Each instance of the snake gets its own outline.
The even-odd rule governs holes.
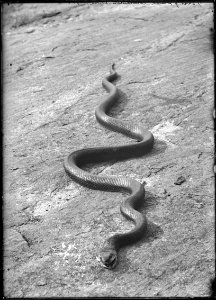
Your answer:
[[[86,148],[72,152],[68,155],[64,161],[64,168],[66,172],[72,180],[85,187],[98,190],[116,192],[129,195],[120,205],[120,210],[123,216],[135,223],[133,229],[125,233],[117,233],[106,239],[99,253],[99,260],[103,267],[111,270],[115,268],[118,262],[119,249],[139,241],[142,237],[147,227],[147,220],[146,215],[139,212],[138,209],[144,200],[145,194],[145,190],[144,185],[135,179],[121,176],[102,176],[91,173],[83,169],[85,164],[106,162],[111,161],[121,161],[126,159],[138,157],[142,156],[153,148],[154,138],[153,134],[149,131],[138,126],[132,125],[112,117],[108,114],[111,108],[116,102],[119,97],[119,90],[113,82],[119,76],[115,69],[115,64],[111,65],[110,72],[102,81],[102,85],[108,93],[108,95],[95,110],[95,115],[99,124],[111,130],[122,134],[135,140],[134,144],[129,144],[117,146]]]

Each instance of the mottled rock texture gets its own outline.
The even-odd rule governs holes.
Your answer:
[[[213,73],[213,54],[210,29],[212,25],[213,7],[212,3],[194,4],[84,4],[27,4],[3,5],[3,103],[4,145],[4,295],[8,297],[125,296],[149,297],[153,296],[178,297],[208,296],[210,280],[214,275],[214,177],[213,168],[214,128],[212,115],[214,106]],[[94,110],[107,94],[101,85],[103,77],[108,74],[110,66],[114,61],[120,77],[116,83],[120,91],[120,99],[111,112],[114,117],[148,128],[155,136],[154,150],[142,158],[88,167],[92,173],[129,176],[145,183],[146,197],[141,211],[146,213],[148,220],[148,228],[141,242],[121,250],[119,263],[114,271],[105,270],[99,264],[96,258],[104,239],[116,232],[124,232],[134,226],[119,213],[119,205],[125,196],[120,194],[90,190],[74,183],[64,172],[63,160],[72,151],[88,147],[125,144],[130,143],[130,139],[102,128],[95,120]]]

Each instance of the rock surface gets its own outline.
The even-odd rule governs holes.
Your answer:
[[[209,30],[212,25],[213,5],[209,3],[184,5],[166,4],[44,4],[5,5],[3,10],[4,26],[3,31],[4,81],[4,297],[36,297],[123,296],[127,297],[178,296],[185,297],[208,296],[210,280],[214,275],[214,198],[213,147],[214,143],[213,106],[213,53]],[[114,271],[105,270],[98,264],[97,257],[98,250],[105,238],[116,232],[124,232],[133,226],[119,213],[119,203],[124,199],[124,195],[87,189],[76,184],[64,173],[63,160],[72,151],[88,147],[123,144],[131,142],[128,138],[104,129],[95,121],[94,110],[106,94],[100,83],[114,61],[121,77],[116,83],[120,91],[120,99],[111,112],[114,117],[148,128],[155,136],[154,150],[142,158],[90,167],[92,173],[130,176],[146,184],[146,198],[141,211],[147,214],[148,228],[144,238],[139,243],[121,250],[119,263]]]

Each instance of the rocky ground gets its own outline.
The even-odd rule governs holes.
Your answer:
[[[123,296],[128,297],[175,296],[188,297],[210,295],[210,281],[214,276],[214,181],[213,164],[214,133],[212,112],[214,107],[213,56],[210,28],[212,27],[213,7],[212,3],[182,5],[168,4],[45,4],[26,4],[4,5],[3,16],[3,99],[4,147],[4,297],[34,297]],[[99,249],[105,238],[117,232],[124,232],[132,228],[132,224],[126,221],[119,211],[119,205],[125,196],[120,194],[90,190],[76,184],[64,173],[63,160],[72,151],[88,147],[125,144],[132,142],[128,138],[102,128],[96,121],[93,110],[107,96],[101,85],[102,78],[108,74],[110,66],[114,61],[120,77],[116,83],[120,91],[120,99],[111,112],[114,117],[148,128],[155,136],[154,150],[142,158],[88,167],[92,173],[129,176],[145,183],[146,197],[141,211],[147,215],[148,225],[146,234],[139,243],[121,250],[119,263],[115,270],[111,271],[102,268],[96,259]]]

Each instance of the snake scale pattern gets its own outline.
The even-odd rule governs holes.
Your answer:
[[[120,207],[121,213],[128,219],[134,222],[135,226],[131,231],[121,234],[116,234],[106,239],[100,253],[100,261],[105,268],[112,269],[116,266],[118,259],[118,252],[120,248],[136,242],[142,237],[147,225],[146,217],[137,210],[139,206],[144,200],[145,192],[144,186],[136,180],[124,177],[106,176],[100,176],[89,173],[83,170],[81,167],[88,163],[95,163],[116,160],[123,160],[130,158],[139,157],[148,152],[152,149],[154,141],[152,133],[137,126],[133,126],[126,124],[120,120],[106,115],[118,98],[118,88],[111,82],[118,78],[113,64],[109,74],[103,79],[102,84],[105,89],[109,93],[105,100],[96,108],[95,115],[98,122],[107,128],[120,133],[138,141],[132,144],[121,146],[109,147],[87,148],[73,152],[64,160],[64,167],[66,172],[75,182],[92,189],[97,189],[101,190],[125,193],[130,196],[123,201]]]

